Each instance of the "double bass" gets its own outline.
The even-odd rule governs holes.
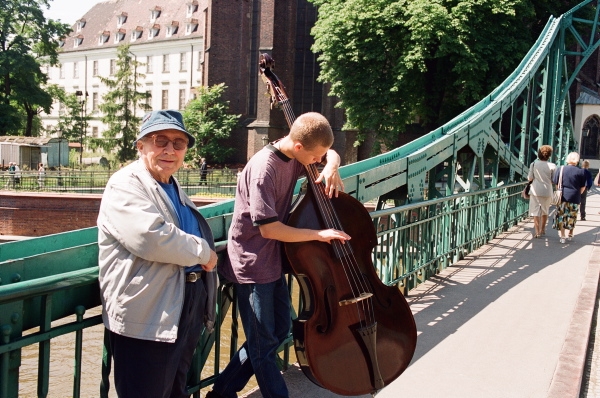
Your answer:
[[[397,287],[385,285],[378,276],[373,265],[371,254],[377,242],[375,227],[368,212],[360,201],[341,191],[337,197],[329,198],[324,191],[324,184],[314,183],[320,173],[313,164],[306,166],[308,188],[291,213],[287,224],[298,228],[343,230],[353,238],[344,244],[335,239],[331,244],[315,241],[284,244],[285,252],[301,291],[301,309],[293,324],[293,336],[296,355],[304,374],[317,385],[340,395],[374,394],[396,379],[408,366],[415,351],[417,338],[414,318],[407,302]],[[260,56],[260,73],[271,97],[271,104],[282,108],[290,129],[295,118],[283,86],[273,71],[273,60],[267,53]]]

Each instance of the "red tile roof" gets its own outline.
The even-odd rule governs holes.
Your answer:
[[[95,5],[72,26],[73,31],[65,40],[60,52],[70,52],[118,46],[125,43],[138,44],[160,41],[202,37],[202,32],[198,29],[186,36],[186,23],[190,22],[196,24],[201,15],[197,1],[167,0],[108,0]],[[178,23],[180,27],[171,37],[166,37],[166,27],[171,25],[178,26],[174,22]],[[161,27],[158,35],[149,40],[149,29],[157,26]],[[131,42],[131,31],[143,30],[141,37]],[[117,31],[125,34],[125,39],[118,43],[113,42]],[[99,46],[99,37],[110,32],[110,39],[103,44]],[[194,4],[196,9],[190,17],[187,13],[187,4]],[[152,10],[160,11],[159,17],[154,21],[150,19]],[[125,23],[118,27],[118,16],[126,16]],[[78,47],[74,47],[74,41],[76,37],[84,38]],[[77,26],[80,20],[86,23],[78,33]]]

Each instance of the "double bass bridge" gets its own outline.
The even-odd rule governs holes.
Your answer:
[[[362,292],[358,297],[354,297],[350,299],[344,300],[339,301],[339,306],[344,306],[357,303],[373,296],[373,294],[369,292],[370,293],[366,293]]]

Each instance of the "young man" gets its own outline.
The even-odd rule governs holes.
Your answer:
[[[290,305],[286,282],[282,270],[282,242],[298,242],[315,240],[326,242],[338,239],[344,242],[351,238],[345,232],[333,229],[315,230],[294,228],[286,225],[295,185],[305,166],[322,161],[326,156],[327,164],[316,181],[325,183],[325,192],[331,197],[344,187],[338,172],[340,161],[339,155],[330,148],[333,143],[333,134],[327,119],[318,113],[308,113],[302,115],[296,120],[287,136],[272,144],[266,146],[252,157],[242,172],[237,188],[233,218],[229,233],[228,252],[229,260],[220,272],[226,279],[235,283],[241,320],[247,340],[238,351],[208,394],[206,398],[233,398],[244,388],[251,376],[255,374],[262,395],[266,397],[288,397],[288,391],[276,362],[276,350],[288,335],[291,326]]]

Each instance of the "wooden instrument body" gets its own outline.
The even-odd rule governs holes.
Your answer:
[[[374,352],[360,335],[366,315],[362,312],[365,302],[340,305],[341,301],[352,300],[355,295],[350,286],[348,276],[330,244],[317,241],[285,244],[285,250],[301,289],[303,307],[293,326],[294,342],[297,357],[303,371],[315,383],[335,393],[343,395],[359,395],[373,392],[395,380],[408,366],[416,348],[416,326],[410,309],[404,297],[397,288],[384,285],[377,275],[372,263],[371,254],[376,242],[376,232],[370,216],[362,203],[343,192],[338,197],[330,199],[336,212],[340,217],[343,230],[353,238],[345,244],[351,245],[359,271],[372,295],[368,300],[372,303],[368,311],[372,312],[376,325]],[[322,229],[326,228],[315,204],[311,188],[290,216],[289,225],[299,228]],[[373,353],[377,364],[378,372],[373,365]],[[377,382],[378,374],[383,380]]]

